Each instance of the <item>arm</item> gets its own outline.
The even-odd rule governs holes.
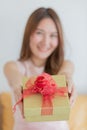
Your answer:
[[[4,73],[9,83],[12,87],[12,89],[15,89],[15,87],[19,88],[22,84],[21,85],[22,81],[21,83],[22,79],[22,75],[23,76],[19,71],[17,66],[15,62],[11,61],[11,62],[6,63],[4,67]]]
[[[76,98],[76,93],[74,84],[73,80],[74,68],[74,64],[70,61],[66,60],[68,61],[64,61],[61,67],[59,72],[57,73],[59,74],[63,74],[67,77],[66,78],[68,89],[68,91],[70,99],[70,103],[72,106]]]
[[[66,78],[71,77],[73,76],[74,72],[74,65],[71,61],[65,60],[67,61],[64,61],[58,73],[59,74],[65,74]]]
[[[6,63],[4,67],[4,73],[8,81],[8,82],[12,89],[14,93],[15,99],[17,102],[18,100],[19,99],[21,95],[21,91],[22,79],[23,75],[19,72],[18,68],[15,62],[11,61],[11,62]],[[20,104],[19,106],[22,110],[22,106],[21,108],[22,105]]]

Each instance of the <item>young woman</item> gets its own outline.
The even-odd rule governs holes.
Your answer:
[[[11,86],[13,94],[14,94],[14,101],[18,101],[21,95],[21,89],[22,77],[24,76],[28,76],[39,75],[44,72],[51,74],[65,74],[67,81],[68,89],[70,97],[70,104],[72,105],[74,101],[75,97],[75,92],[74,85],[72,79],[74,70],[74,66],[72,62],[64,60],[64,46],[63,33],[61,23],[59,17],[53,9],[49,8],[39,8],[32,13],[27,22],[25,29],[23,41],[21,50],[19,60],[15,61],[11,61],[5,64],[4,68],[4,72],[10,86]],[[31,122],[26,122],[23,117],[21,112],[22,110],[22,105],[19,104],[19,106],[17,110],[14,115],[15,117],[15,121],[14,130],[49,130],[47,129],[54,130],[69,130],[68,125],[66,121],[43,122],[35,122],[29,123]]]

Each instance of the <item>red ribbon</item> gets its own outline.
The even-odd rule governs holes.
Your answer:
[[[57,86],[55,82],[52,78],[51,75],[47,74],[48,73],[44,73],[42,74],[36,78],[35,82],[33,79],[34,78],[30,78],[27,82],[25,86],[26,86],[26,89],[23,90],[23,93],[21,98],[14,106],[13,110],[15,111],[16,109],[16,105],[20,103],[25,97],[30,95],[40,93],[42,96],[42,104],[41,115],[49,115],[53,114],[53,108],[52,99],[54,98],[55,94],[58,94],[60,96],[65,96],[65,94],[68,90],[67,91],[67,87],[63,87],[59,88],[58,85]]]

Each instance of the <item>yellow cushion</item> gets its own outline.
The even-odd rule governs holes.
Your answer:
[[[0,108],[2,109],[0,109],[2,112],[0,117],[1,123],[0,122],[1,129],[0,130],[13,130],[14,120],[12,110],[12,104],[11,97],[9,93],[4,93],[6,92],[0,94]]]

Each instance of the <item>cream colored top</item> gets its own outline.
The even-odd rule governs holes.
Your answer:
[[[69,130],[68,125],[66,121],[59,121],[43,122],[26,122],[21,115],[19,108],[17,107],[16,111],[14,115],[15,121],[14,130]],[[38,67],[36,66],[30,61],[21,62],[17,61],[16,63],[20,72],[24,75],[27,76],[32,76],[36,74],[37,75],[41,74],[44,70],[44,67]],[[15,103],[14,96],[13,97],[13,104]]]

